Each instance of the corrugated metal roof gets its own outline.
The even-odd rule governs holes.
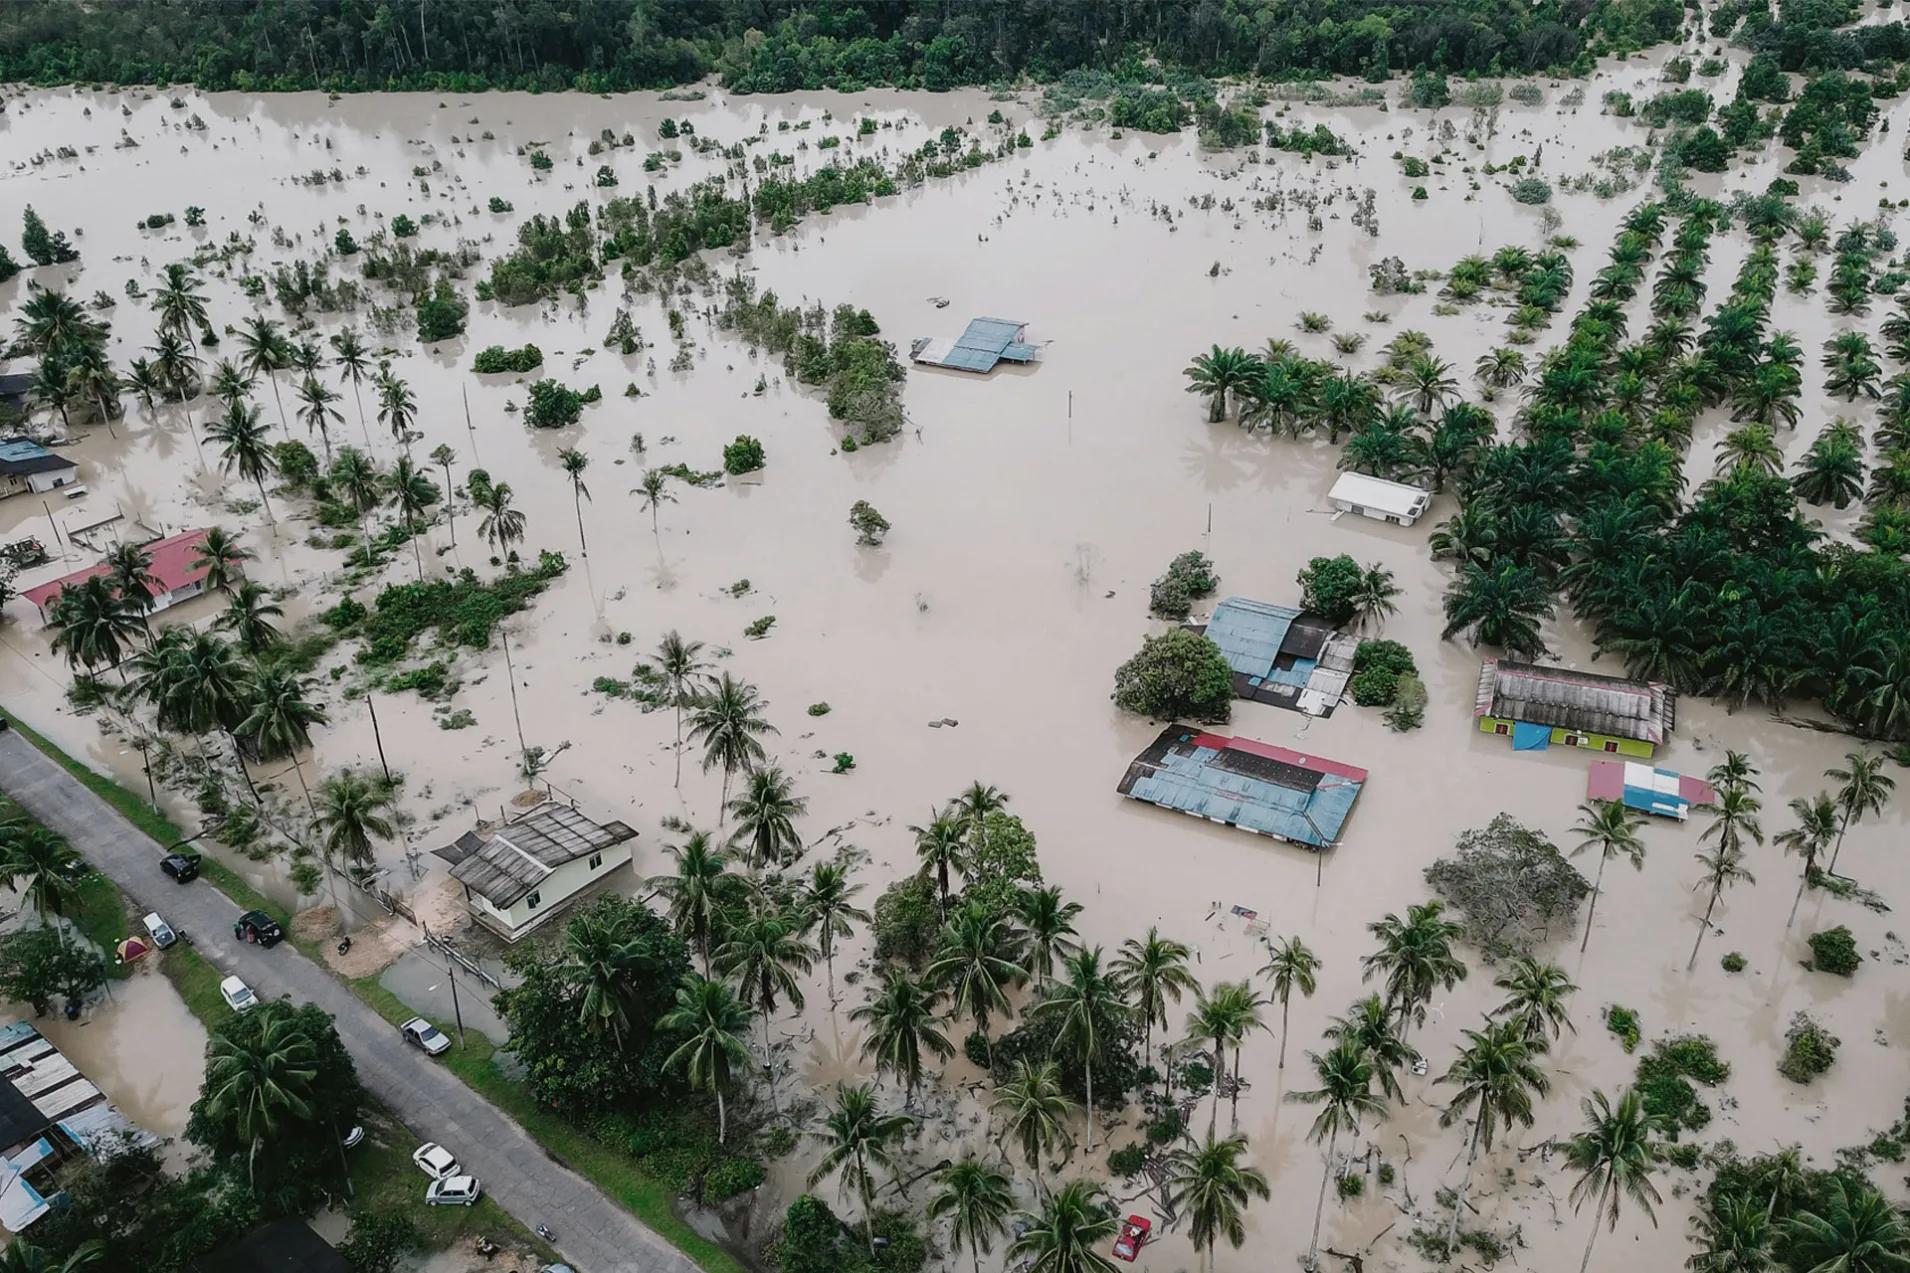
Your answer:
[[[567,805],[550,804],[498,830],[485,845],[459,863],[450,872],[452,877],[500,909],[506,909],[527,894],[557,866],[600,852],[636,837],[637,832],[619,821],[599,825]]]
[[[152,581],[147,590],[155,596],[170,593],[204,580],[209,572],[208,565],[200,561],[199,550],[209,532],[205,529],[193,529],[142,545],[149,558],[148,571]],[[67,587],[77,586],[93,576],[111,573],[103,562],[22,591],[22,595],[44,612]]]
[[[1336,842],[1367,775],[1367,770],[1253,741],[1205,733],[1191,727],[1176,725],[1168,727],[1129,767],[1117,789],[1129,797],[1277,837],[1309,847],[1324,848]]]
[[[1660,682],[1643,683],[1593,673],[1546,668],[1498,659],[1487,659],[1482,666],[1475,702],[1475,716],[1537,724],[1659,744],[1675,725],[1675,694]]]
[[[914,361],[976,373],[987,373],[1001,360],[1023,363],[1034,361],[1039,354],[1038,347],[1019,340],[1026,326],[1024,321],[983,317],[972,320],[962,334],[951,343],[943,339],[929,339],[918,342],[912,352]]]
[[[1424,510],[1431,497],[1430,492],[1424,488],[1356,472],[1348,472],[1340,475],[1329,492],[1329,500],[1342,501],[1400,516],[1416,515]]]
[[[1254,678],[1267,678],[1294,621],[1301,613],[1296,609],[1239,597],[1228,597],[1217,606],[1206,626],[1205,635],[1217,645],[1233,671]]]

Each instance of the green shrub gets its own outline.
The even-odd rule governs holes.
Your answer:
[[[848,520],[857,533],[857,543],[868,546],[880,545],[892,526],[875,507],[866,500],[858,500],[851,507]]]
[[[1841,1040],[1827,1031],[1807,1013],[1801,1011],[1796,1013],[1786,1034],[1787,1048],[1778,1065],[1779,1072],[1788,1079],[1799,1084],[1807,1084],[1816,1076],[1825,1072],[1833,1065]]]
[[[1219,581],[1211,562],[1204,553],[1195,550],[1182,553],[1172,560],[1165,573],[1154,581],[1150,590],[1150,610],[1156,617],[1173,620],[1186,620],[1195,601],[1210,595],[1217,589]]]
[[[1733,951],[1723,956],[1720,962],[1722,969],[1728,973],[1734,974],[1742,971],[1747,965],[1747,961],[1741,953]]]
[[[1410,179],[1417,179],[1426,177],[1429,173],[1430,169],[1426,161],[1416,156],[1404,156],[1401,161],[1401,167],[1403,175]]]
[[[1416,674],[1416,663],[1409,649],[1397,641],[1381,639],[1369,639],[1361,642],[1357,648],[1353,664],[1354,674],[1348,686],[1356,703],[1362,706],[1386,706],[1394,704],[1401,679]]]
[[[393,1273],[402,1257],[426,1248],[426,1235],[410,1217],[401,1212],[354,1210],[351,1215],[351,1228],[348,1236],[338,1247],[338,1253],[355,1273]]]
[[[497,196],[491,196],[488,201],[488,209],[491,213],[499,214],[514,212],[514,205],[509,201]]]
[[[739,475],[760,470],[764,467],[766,460],[764,449],[759,440],[747,435],[740,435],[723,449],[723,470],[730,475]]]
[[[755,1158],[735,1156],[723,1158],[705,1172],[701,1183],[700,1196],[703,1204],[713,1204],[752,1190],[763,1183],[766,1178],[765,1164]]]
[[[1159,636],[1144,637],[1141,649],[1116,671],[1113,698],[1120,709],[1160,719],[1190,718],[1204,722],[1223,722],[1229,719],[1234,696],[1233,673],[1219,647],[1206,636],[1181,628]]]
[[[576,424],[580,418],[584,396],[549,378],[530,383],[528,390],[529,399],[525,409],[526,422],[536,428],[561,428]]]
[[[1678,1128],[1698,1130],[1709,1124],[1712,1112],[1699,1096],[1693,1083],[1715,1086],[1729,1079],[1730,1066],[1718,1057],[1714,1043],[1703,1035],[1682,1035],[1656,1042],[1650,1054],[1638,1061],[1636,1084],[1642,1095],[1647,1112],[1659,1119],[1674,1139]]]
[[[1314,557],[1297,576],[1303,595],[1302,608],[1318,614],[1336,627],[1351,620],[1356,612],[1355,598],[1364,578],[1364,571],[1350,555],[1343,554],[1333,557]]]
[[[878,962],[902,962],[912,966],[920,964],[932,950],[940,932],[940,916],[933,887],[927,879],[911,875],[892,884],[878,897],[873,913],[872,930],[875,937],[875,957]]]
[[[1812,934],[1808,939],[1812,954],[1811,966],[1817,970],[1845,977],[1852,976],[1862,961],[1853,936],[1847,926],[1840,926]]]
[[[473,370],[477,374],[524,373],[532,372],[543,363],[543,356],[539,347],[532,343],[527,343],[520,348],[512,349],[497,345],[489,346],[475,355]]]
[[[368,613],[365,606],[354,598],[348,595],[335,605],[322,613],[321,620],[338,631],[355,627]]]
[[[448,280],[439,279],[430,291],[420,296],[415,308],[417,330],[420,341],[430,343],[454,338],[463,334],[469,305],[456,291]]]
[[[1388,668],[1374,667],[1357,673],[1350,680],[1349,689],[1356,704],[1369,707],[1375,706],[1382,707],[1390,706],[1396,698],[1399,676]]]
[[[812,704],[806,709],[808,715],[812,717],[819,717],[829,714],[831,708],[829,703],[825,701]]]
[[[1136,1143],[1124,1146],[1111,1152],[1107,1160],[1107,1167],[1112,1177],[1124,1179],[1137,1175],[1143,1168],[1146,1158],[1146,1149],[1142,1144]]]
[[[1169,1144],[1182,1133],[1183,1125],[1178,1110],[1170,1108],[1164,1111],[1161,1116],[1148,1124],[1146,1133],[1149,1143],[1157,1146]]]
[[[1526,205],[1542,205],[1548,203],[1552,196],[1552,188],[1545,180],[1535,177],[1526,177],[1515,183],[1510,190],[1512,198],[1518,203]]]
[[[1428,699],[1427,689],[1417,675],[1407,674],[1399,677],[1393,702],[1382,717],[1392,730],[1402,732],[1420,727],[1423,722]]]
[[[1641,1026],[1637,1014],[1628,1008],[1615,1004],[1606,1009],[1606,1028],[1618,1038],[1625,1053],[1629,1054],[1634,1051],[1641,1039]]]
[[[1364,1177],[1355,1172],[1348,1172],[1336,1177],[1336,1191],[1339,1198],[1348,1199],[1360,1197],[1364,1191]]]

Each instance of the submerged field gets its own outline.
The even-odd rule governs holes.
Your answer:
[[[1650,192],[1567,192],[1563,182],[1648,129],[1599,111],[1605,90],[1655,91],[1660,65],[1637,59],[1489,110],[1271,105],[1286,126],[1326,124],[1354,148],[1337,159],[1069,124],[1046,136],[1036,94],[826,94],[663,101],[655,97],[11,93],[0,121],[8,198],[73,236],[82,258],[0,284],[0,306],[16,317],[32,283],[112,300],[110,357],[120,365],[153,342],[147,292],[168,263],[198,257],[220,357],[237,356],[236,327],[258,308],[320,340],[353,324],[417,395],[415,456],[443,445],[512,486],[528,526],[520,553],[563,552],[570,567],[507,625],[518,686],[513,702],[499,649],[413,650],[400,669],[443,659],[457,686],[435,704],[410,690],[377,693],[383,752],[403,778],[403,840],[378,846],[386,881],[437,925],[463,909],[433,850],[521,790],[518,741],[561,751],[543,777],[597,820],[623,819],[641,833],[626,892],[670,868],[668,819],[714,828],[722,776],[690,761],[673,785],[673,714],[603,692],[672,629],[722,652],[718,667],[758,686],[780,733],[764,741],[809,805],[798,827],[819,858],[851,843],[868,854],[863,904],[915,865],[914,825],[974,779],[1000,787],[1038,843],[1042,876],[1082,904],[1081,939],[1111,948],[1153,926],[1194,946],[1200,982],[1247,978],[1266,958],[1237,906],[1322,956],[1318,993],[1293,1002],[1285,1071],[1272,1034],[1248,1040],[1238,1123],[1273,1194],[1246,1211],[1246,1246],[1217,1253],[1224,1270],[1282,1266],[1305,1251],[1322,1167],[1308,1109],[1288,1103],[1328,1020],[1361,994],[1370,923],[1428,897],[1424,868],[1502,811],[1571,849],[1590,756],[1568,748],[1517,754],[1472,721],[1481,650],[1439,637],[1450,566],[1430,558],[1428,534],[1457,507],[1450,492],[1412,529],[1329,514],[1339,448],[1211,422],[1181,372],[1198,351],[1287,339],[1307,355],[1370,370],[1399,330],[1423,330],[1475,399],[1469,369],[1504,338],[1505,306],[1484,301],[1435,315],[1438,294],[1375,295],[1368,268],[1393,255],[1412,271],[1568,234],[1578,282],[1529,358],[1561,339],[1624,215]],[[1612,1004],[1635,1011],[1645,1038],[1708,1034],[1732,1068],[1697,1144],[1729,1138],[1750,1153],[1797,1141],[1819,1167],[1902,1116],[1910,1014],[1895,916],[1812,889],[1788,927],[1798,863],[1767,843],[1749,854],[1757,880],[1726,892],[1694,971],[1685,962],[1705,900],[1697,819],[1646,826],[1643,870],[1610,870],[1587,950],[1565,931],[1543,950],[1580,986],[1534,1122],[1479,1161],[1468,1224],[1522,1244],[1521,1266],[1569,1268],[1589,1231],[1552,1142],[1580,1129],[1579,1099],[1629,1084],[1638,1063],[1602,1025]],[[1188,548],[1213,559],[1224,595],[1298,604],[1296,574],[1312,557],[1345,553],[1391,570],[1403,591],[1383,633],[1412,649],[1430,695],[1423,729],[1399,734],[1350,701],[1325,721],[1240,702],[1226,731],[1370,770],[1341,843],[1324,857],[1119,799],[1114,783],[1160,727],[1109,702],[1111,674],[1149,632],[1148,583]],[[407,215],[418,247],[471,255],[464,296],[530,217],[724,174],[725,159],[658,136],[665,119],[750,157],[781,151],[798,171],[864,154],[891,163],[954,125],[992,146],[1025,130],[1031,145],[866,205],[837,208],[665,276],[674,296],[604,284],[548,303],[472,302],[464,335],[435,344],[376,328],[377,282],[352,309],[286,315],[271,287],[251,299],[240,278],[331,256],[341,226],[363,245]],[[0,542],[119,512],[157,534],[216,524],[240,531],[293,624],[424,572],[498,573],[467,500],[372,569],[352,571],[299,494],[258,495],[194,444],[209,402],[149,410],[131,397],[123,420],[76,429],[83,501],[0,501]],[[860,307],[900,349],[985,314],[1025,321],[1042,360],[980,377],[911,368],[897,437],[845,453],[823,399],[713,320],[738,272],[786,304]],[[1502,998],[1478,950],[1461,947],[1471,970],[1412,1034],[1432,1073],[1402,1076],[1405,1100],[1340,1149],[1391,1169],[1326,1210],[1322,1247],[1414,1268],[1409,1216],[1440,1226],[1465,1153],[1462,1129],[1440,1127],[1444,1072],[1465,1030]],[[1737,711],[1692,694],[1655,764],[1699,775],[1737,749],[1759,767],[1767,834],[1857,743],[1798,712]],[[14,599],[0,628],[0,687],[9,707],[73,753],[142,787],[138,754],[67,701],[71,676],[31,604]],[[837,1082],[869,1075],[850,985],[832,1016],[819,964],[802,1013],[781,1012],[771,1027],[795,1083],[826,1105]],[[904,1175],[992,1141],[984,1074],[958,1056],[944,1068]],[[1664,1166],[1657,1227],[1628,1206],[1596,1266],[1674,1268],[1707,1171]],[[379,762],[349,643],[317,662],[332,725],[318,732],[305,776]],[[1771,320],[1808,351],[1800,426],[1778,438],[1793,461],[1832,415],[1875,412],[1828,399],[1814,353],[1846,321],[1831,315],[1821,292],[1778,294]],[[1910,884],[1898,803],[1851,829],[1840,866],[1889,903]],[[1841,226],[1905,191],[1894,144],[1854,161],[1848,185],[1801,179],[1801,196]],[[722,449],[742,433],[761,440],[766,467],[704,487],[678,482],[653,519],[635,490],[646,467],[722,468]],[[1844,1041],[1834,1068],[1807,1086],[1778,1075],[1788,1023],[1803,1009]],[[569,428],[528,428],[526,383],[542,376],[603,393]],[[365,431],[346,385],[331,436],[391,465],[401,453],[367,389]],[[1850,980],[1805,968],[1807,934],[1848,924],[1867,960]],[[1564,665],[1622,674],[1564,608],[1543,636]],[[1519,158],[1554,185],[1555,228],[1482,169]],[[1783,165],[1779,150],[1691,186],[1711,197],[1762,189]],[[806,1145],[773,1166],[759,1221],[800,1192],[817,1153]],[[1693,486],[1710,475],[1728,411],[1701,416],[1684,463]],[[478,350],[531,343],[543,353],[537,373],[473,375]],[[231,863],[277,901],[304,905],[285,861]],[[1722,298],[1751,243],[1729,231],[1712,242],[1711,292]],[[846,517],[864,499],[894,525],[880,546],[859,545]],[[1195,1263],[1182,1222],[1142,1261],[1162,1269]],[[1369,339],[1351,355],[1298,325],[1303,310]],[[77,546],[17,580],[25,588],[94,559]],[[644,345],[626,356],[605,335],[626,307]],[[567,448],[589,457],[581,501],[558,457]],[[862,924],[834,961],[840,975],[869,954]],[[162,622],[210,623],[220,606],[202,598]],[[292,435],[319,446],[300,421],[289,374],[281,387]],[[1819,510],[1831,535],[1851,535],[1856,509]],[[1434,159],[1429,176],[1406,178],[1394,152]],[[277,433],[279,409],[264,384],[251,399]],[[1487,405],[1509,437],[1517,393]],[[1108,1175],[1079,1150],[1062,1174]],[[271,782],[288,812],[299,789],[286,773]],[[1103,1141],[1137,1140],[1132,1111]],[[1369,190],[1376,234],[1352,220]],[[634,144],[590,152],[605,130]]]

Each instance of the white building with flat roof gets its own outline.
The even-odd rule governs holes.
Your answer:
[[[1413,525],[1430,504],[1433,495],[1423,488],[1359,473],[1349,472],[1340,476],[1329,493],[1328,500],[1337,511],[1356,513],[1366,517],[1405,526]]]

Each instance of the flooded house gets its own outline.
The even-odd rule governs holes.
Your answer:
[[[1231,596],[1219,603],[1206,623],[1187,626],[1204,634],[1219,647],[1233,672],[1235,696],[1319,717],[1330,716],[1346,690],[1359,640],[1341,633],[1323,617],[1291,607]]]
[[[1644,813],[1686,821],[1692,806],[1712,803],[1718,798],[1715,788],[1703,779],[1633,761],[1597,761],[1592,764],[1588,775],[1587,792],[1588,799],[1614,801]]]
[[[1130,765],[1116,788],[1123,796],[1316,850],[1335,846],[1369,773],[1364,769],[1253,740],[1221,736],[1191,726],[1170,725]]]
[[[23,436],[0,437],[0,499],[21,494],[43,494],[74,483],[79,469],[74,462]]]
[[[1509,737],[1515,750],[1543,750],[1555,744],[1649,759],[1675,726],[1677,693],[1662,683],[1634,681],[1612,676],[1490,658],[1484,661],[1477,686],[1474,714],[1481,732]]]
[[[585,890],[630,861],[637,832],[619,820],[600,825],[568,805],[548,802],[496,828],[486,837],[477,832],[467,833],[435,855],[453,863],[450,877],[462,886],[465,903],[478,923],[509,942],[515,942],[562,911]]]
[[[991,372],[1000,362],[1028,364],[1039,360],[1039,349],[1025,340],[1026,322],[981,316],[973,320],[959,337],[953,339],[932,337],[917,338],[911,345],[911,358],[915,363],[980,374]]]
[[[157,613],[203,594],[210,565],[200,560],[200,550],[209,531],[202,528],[187,531],[143,544],[150,561],[148,572],[152,578],[147,588],[152,600],[151,613]],[[103,562],[23,590],[21,595],[37,607],[43,621],[49,619],[54,605],[64,591],[93,577],[109,573],[109,568]]]
[[[1352,513],[1402,526],[1412,526],[1426,510],[1432,499],[1432,492],[1420,487],[1355,472],[1348,472],[1340,475],[1328,494],[1328,501],[1337,513]]]

